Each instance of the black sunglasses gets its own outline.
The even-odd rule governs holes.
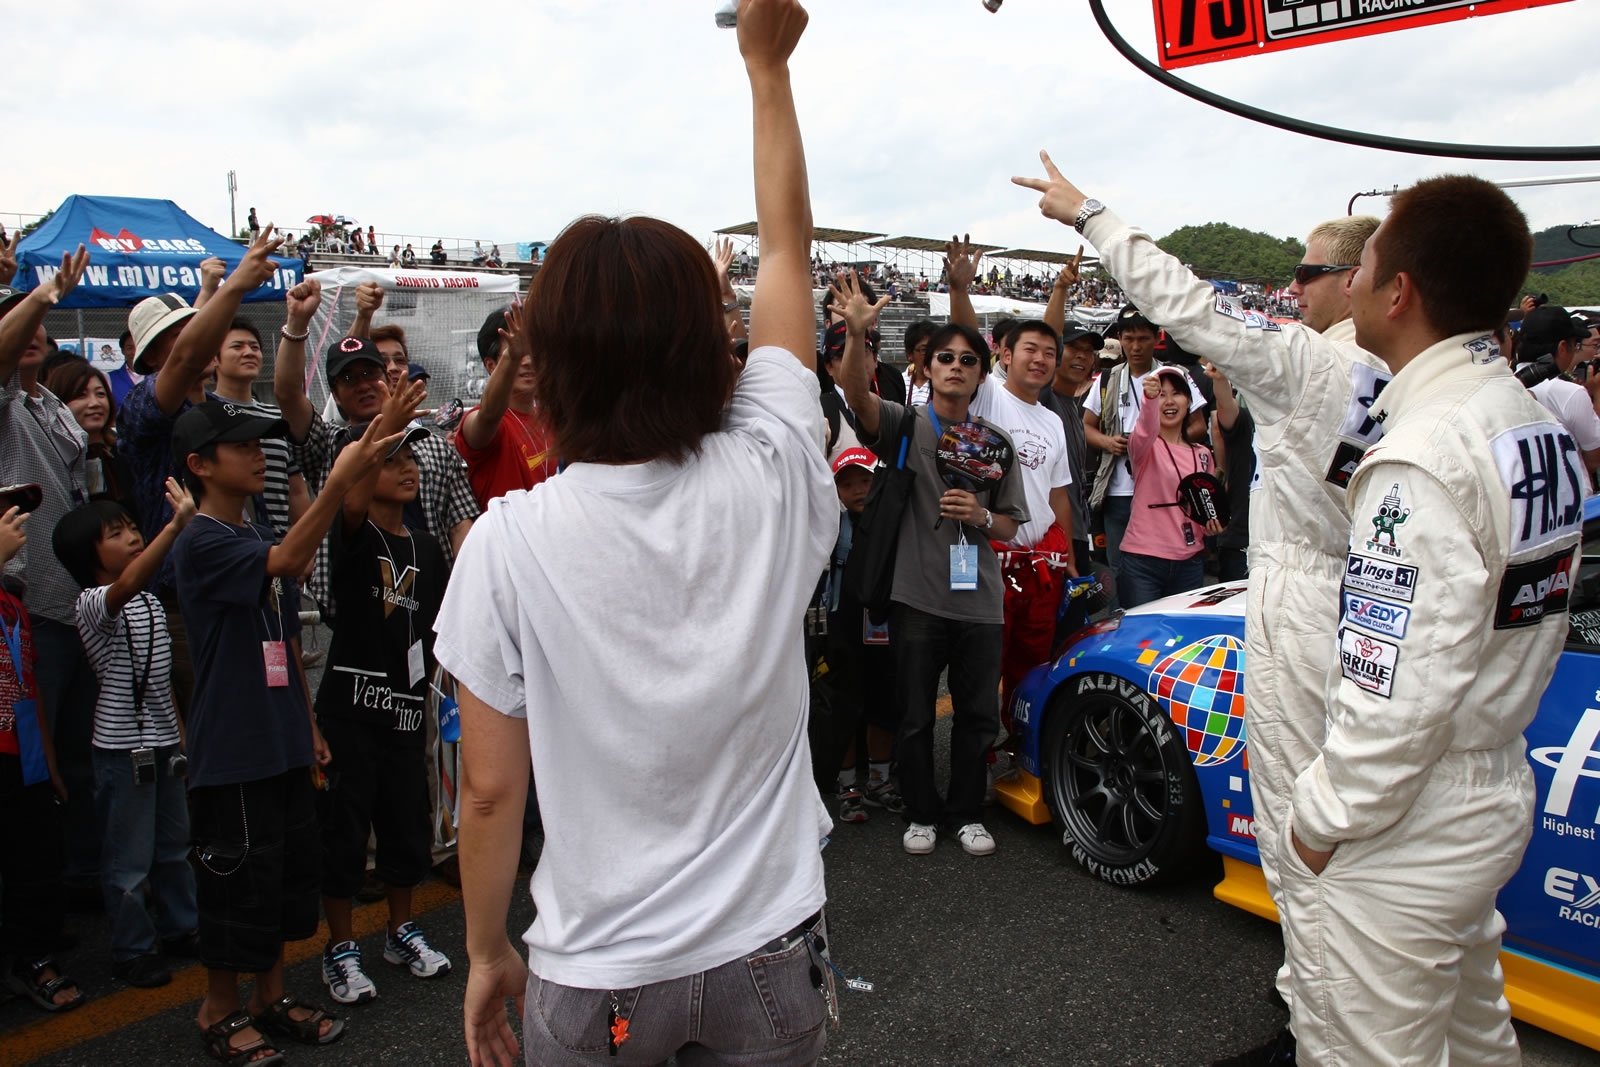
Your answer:
[[[1331,273],[1355,269],[1355,265],[1340,265],[1299,263],[1293,268],[1293,280],[1303,286],[1318,278]]]
[[[979,363],[979,359],[974,353],[963,353],[958,356],[955,352],[948,350],[943,350],[934,354],[933,358],[938,362],[947,365],[953,363],[959,358],[961,365],[965,367],[976,367]]]

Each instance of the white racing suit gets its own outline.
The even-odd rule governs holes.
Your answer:
[[[1331,667],[1350,518],[1345,490],[1363,452],[1383,431],[1369,409],[1392,375],[1378,359],[1355,344],[1353,324],[1346,318],[1320,334],[1302,325],[1282,325],[1239,306],[1163,251],[1145,234],[1106,211],[1090,219],[1083,232],[1100,252],[1102,264],[1148,318],[1169,330],[1184,348],[1217,364],[1246,399],[1256,423],[1257,479],[1250,496],[1249,588],[1246,615],[1245,717],[1255,834],[1269,891],[1281,910],[1276,844],[1293,782],[1319,752],[1325,729],[1326,678]],[[1287,1002],[1293,997],[1285,965],[1276,984]]]
[[[1522,740],[1566,638],[1568,597],[1578,555],[1586,477],[1576,443],[1512,375],[1491,337],[1463,333],[1420,353],[1397,374],[1373,408],[1386,434],[1363,458],[1349,486],[1352,513],[1337,651],[1341,674],[1329,679],[1328,732],[1320,754],[1295,782],[1288,826],[1310,850],[1335,851],[1320,876],[1311,874],[1283,832],[1277,845],[1291,960],[1298,1062],[1305,1064],[1512,1065],[1521,1062],[1497,956],[1505,923],[1495,909],[1496,894],[1518,867],[1531,834],[1534,791]]]

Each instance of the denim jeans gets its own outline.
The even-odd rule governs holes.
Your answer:
[[[939,617],[895,601],[889,617],[897,663],[897,680],[903,711],[897,746],[901,790],[909,822],[956,827],[979,821],[987,782],[987,757],[999,731],[998,689],[1001,673],[1002,625],[965,622]],[[946,665],[953,708],[950,781],[945,797],[939,797],[934,768],[934,740],[935,708],[940,672]]]
[[[61,878],[71,885],[93,885],[98,877],[100,838],[94,799],[96,776],[92,751],[93,719],[99,684],[84,652],[76,627],[36,617],[32,621],[33,644],[37,652],[36,679],[42,708],[53,732],[58,769],[69,793],[61,819],[65,848]]]
[[[629,1067],[664,1065],[674,1055],[679,1067],[708,1067],[717,1064],[739,1067],[801,1067],[817,1063],[826,1042],[827,1005],[811,974],[824,972],[810,941],[799,939],[783,945],[770,944],[705,972],[644,986],[613,990],[567,987],[530,974],[524,1000],[523,1037],[525,1063],[542,1067],[601,1064]],[[628,1036],[611,1056],[608,1025],[614,996],[620,1017],[629,1020]],[[819,919],[810,929],[825,939],[825,920]]]
[[[135,784],[129,750],[92,749],[96,784],[94,799],[104,831],[101,853],[101,880],[111,932],[112,960],[120,962],[157,951],[157,936],[170,939],[194,932],[198,923],[195,877],[187,858],[190,838],[185,781],[167,774],[168,763],[178,746],[155,748],[157,778],[153,784]],[[154,923],[147,912],[141,886],[148,877],[157,912]]]
[[[1122,587],[1124,583],[1121,543],[1131,518],[1132,506],[1132,497],[1107,495],[1103,503],[1102,518],[1106,544],[1107,564],[1114,582],[1110,591],[1111,607],[1132,607],[1122,596]]]
[[[1135,553],[1122,554],[1123,585],[1122,607],[1131,608],[1168,596],[1198,588],[1205,584],[1203,559],[1199,555],[1183,560],[1172,560]]]

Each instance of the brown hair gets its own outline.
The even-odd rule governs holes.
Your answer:
[[[565,461],[637,462],[659,458],[678,460],[698,451],[702,436],[718,429],[738,371],[730,356],[715,269],[706,251],[688,232],[652,217],[612,218],[587,215],[570,223],[547,249],[541,269],[530,284],[524,319],[532,353],[535,394],[547,427]]]
[[[370,332],[369,339],[374,343],[383,340],[392,340],[398,342],[409,362],[409,349],[406,342],[405,333],[402,327],[392,324],[386,324],[373,328]]]
[[[91,380],[98,379],[105,390],[108,411],[106,424],[101,432],[102,443],[113,446],[116,442],[114,429],[117,407],[114,393],[106,375],[83,359],[72,359],[60,363],[52,368],[43,385],[64,404],[83,396],[87,391]]]
[[[1410,275],[1417,288],[1423,312],[1430,325],[1445,335],[1492,330],[1502,322],[1530,268],[1533,244],[1524,214],[1504,192],[1487,181],[1467,175],[1448,175],[1421,181],[1393,196],[1390,214],[1375,239],[1373,287],[1385,285],[1402,271]]]

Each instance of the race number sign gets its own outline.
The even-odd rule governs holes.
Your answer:
[[[1432,24],[1562,2],[1566,0],[1153,0],[1156,37],[1164,70]]]

